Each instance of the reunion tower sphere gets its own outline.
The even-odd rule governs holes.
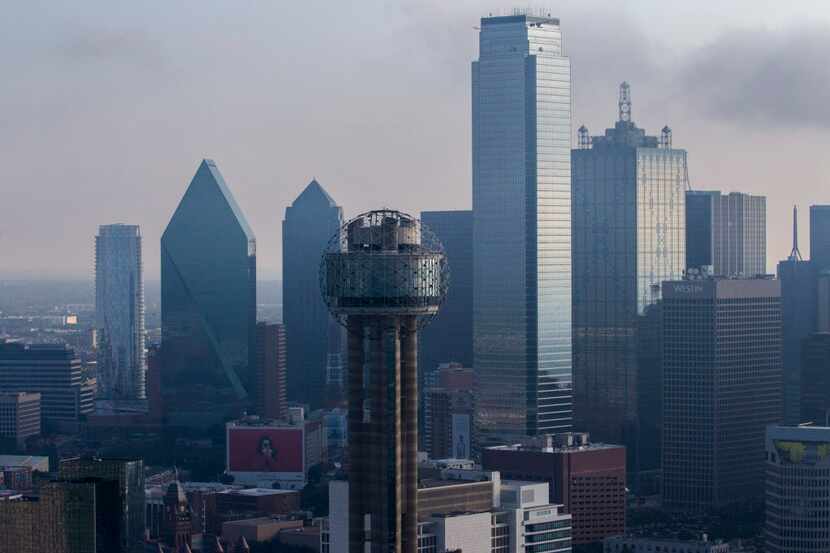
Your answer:
[[[382,209],[366,212],[348,221],[332,239],[323,255],[320,270],[320,283],[322,296],[329,310],[341,324],[346,325],[349,316],[416,316],[420,327],[428,323],[437,313],[446,296],[449,283],[449,269],[442,245],[432,232],[420,221],[407,214],[393,210]]]

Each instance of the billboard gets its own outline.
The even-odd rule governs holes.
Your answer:
[[[305,467],[304,450],[304,432],[302,427],[249,426],[229,424],[227,428],[227,471],[232,474],[251,473],[251,477],[260,480],[272,480],[304,478]]]
[[[466,414],[452,414],[452,429],[451,438],[452,442],[451,457],[458,459],[470,459],[470,415]]]

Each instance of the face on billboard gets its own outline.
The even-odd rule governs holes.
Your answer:
[[[232,472],[291,473],[303,473],[303,433],[301,429],[247,428],[231,428],[228,433],[229,464],[228,469]]]

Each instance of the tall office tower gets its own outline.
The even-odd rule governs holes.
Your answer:
[[[98,235],[95,239],[96,277],[96,328],[98,339],[97,367],[98,371],[98,396],[110,399],[146,399],[145,376],[146,371],[144,319],[144,299],[142,269],[142,242],[139,227],[134,225],[113,224],[100,226]]]
[[[574,402],[575,426],[590,433],[597,441],[626,444],[632,476],[639,471],[637,434],[639,426],[637,346],[636,331],[639,316],[660,298],[661,281],[681,278],[685,265],[685,191],[687,183],[687,151],[672,148],[670,128],[664,127],[660,137],[649,136],[632,121],[630,87],[622,82],[619,100],[619,120],[601,136],[590,137],[584,126],[579,129],[579,148],[572,152],[573,178],[573,246]]]
[[[812,205],[810,208],[810,259],[815,264],[818,274],[830,270],[830,205]]]
[[[572,423],[570,168],[571,125],[571,72],[559,19],[526,15],[481,18],[478,61],[472,62],[473,248],[473,327],[474,331],[473,364],[477,379],[476,392],[478,442],[485,444],[522,436],[569,429]]]
[[[203,160],[161,238],[162,336],[162,389],[168,421],[174,426],[204,427],[221,423],[240,414],[249,404],[254,382],[256,305],[256,245],[254,236],[213,160]]]
[[[95,380],[84,378],[81,369],[81,362],[73,350],[63,345],[48,344],[30,345],[14,342],[4,342],[0,339],[0,392],[24,392],[41,393],[41,417],[44,426],[48,428],[66,424],[72,429],[85,415],[91,414],[94,410]]]
[[[269,419],[282,419],[287,413],[286,388],[286,349],[285,330],[284,325],[260,322],[256,325],[256,371],[257,377],[255,391],[257,413],[262,417]]]
[[[830,488],[827,483],[827,476],[830,471],[830,427],[796,427],[770,426],[766,433],[766,519],[764,529],[765,551],[769,553],[817,553],[830,551]]]
[[[799,422],[809,422],[830,425],[828,418],[830,414],[830,332],[821,332],[810,335],[802,341],[800,403],[800,417]]]
[[[715,276],[740,276],[753,277],[766,273],[766,197],[739,193],[722,194],[718,191],[686,191],[686,229],[687,249],[686,266],[690,268],[711,267]]]
[[[735,502],[758,499],[763,486],[764,432],[767,425],[780,423],[783,414],[780,283],[771,279],[708,279],[665,282],[663,286],[663,505],[668,508],[691,512],[705,511]]]
[[[803,260],[798,247],[797,218],[797,209],[793,207],[793,247],[787,259],[779,262],[777,269],[778,278],[781,284],[781,292],[783,331],[784,408],[784,423],[795,425],[801,422],[800,411],[801,379],[802,368],[801,363],[802,342],[816,330],[817,320],[817,276],[812,262]]]
[[[145,509],[144,466],[141,459],[105,458],[80,457],[61,460],[58,473],[61,479],[72,480],[94,479],[114,483],[117,488],[117,504],[111,509],[120,515],[119,529],[120,541],[120,553],[136,553],[143,550],[144,523]]]
[[[425,211],[421,213],[421,220],[433,231],[444,247],[450,269],[452,286],[440,313],[429,327],[425,328],[420,336],[419,349],[419,363],[422,373],[433,370],[441,364],[451,361],[459,362],[466,367],[472,366],[473,360],[473,211]]]
[[[322,295],[329,308],[348,328],[348,361],[349,529],[349,552],[354,553],[417,553],[417,481],[418,419],[417,358],[418,327],[437,313],[447,291],[446,261],[440,244],[426,227],[409,216],[396,211],[380,210],[361,215],[346,224],[322,259],[320,284]]]
[[[474,376],[472,368],[466,368],[458,363],[444,363],[425,380],[426,384],[421,393],[423,409],[419,418],[425,419],[423,424],[426,434],[422,443],[432,459],[444,459],[449,458],[470,459],[474,407],[473,396]]]
[[[341,349],[339,327],[333,321],[320,297],[318,280],[320,257],[332,236],[342,225],[342,210],[316,180],[312,180],[303,191],[285,211],[285,218],[282,224],[283,268],[283,320],[286,332],[288,364],[288,397],[291,401],[307,404],[314,410],[322,405],[326,394],[326,373],[328,354],[338,354]]]

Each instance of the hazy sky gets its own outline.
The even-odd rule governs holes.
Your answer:
[[[467,0],[392,1],[368,0],[232,1],[46,2],[30,1],[4,4],[0,30],[0,275],[93,277],[93,239],[98,225],[116,222],[140,224],[144,238],[145,279],[158,279],[160,235],[202,158],[214,158],[257,235],[260,278],[280,275],[280,227],[285,208],[314,176],[350,214],[385,205],[414,213],[427,209],[470,208],[470,61],[477,57],[477,23],[482,14],[508,12],[516,4]],[[689,150],[691,186],[768,195],[769,272],[789,252],[791,205],[802,205],[802,251],[808,252],[807,205],[830,202],[830,63],[830,2],[744,0],[671,2],[664,0],[563,1],[530,4],[561,18],[574,75],[575,129],[584,122],[594,135],[615,121],[617,85],[623,80],[631,82],[634,120],[654,135],[666,123],[674,129],[674,146]]]

